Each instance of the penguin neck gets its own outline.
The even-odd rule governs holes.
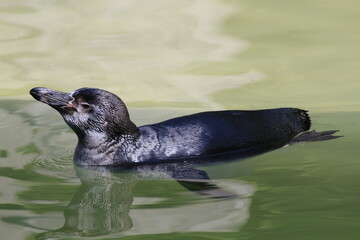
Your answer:
[[[79,136],[78,134],[78,143],[75,152],[74,158],[75,162],[81,165],[111,165],[111,164],[128,162],[127,151],[135,146],[135,142],[140,136],[136,134],[122,134],[115,137],[114,136],[110,136],[104,132],[91,131],[87,131],[86,134]]]
[[[87,132],[81,134],[77,134],[78,138],[78,145],[81,145],[82,147],[91,149],[93,148],[97,148],[100,146],[107,144],[115,144],[117,139],[115,138],[109,137],[106,133],[102,132],[95,131],[89,130],[91,131],[85,131]]]

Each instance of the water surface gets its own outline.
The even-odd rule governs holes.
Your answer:
[[[78,238],[117,239],[357,239],[359,232],[360,169],[359,156],[359,74],[359,2],[352,0],[340,1],[228,1],[224,0],[148,1],[39,1],[5,0],[0,3],[0,229],[3,239],[71,239]],[[75,168],[72,163],[72,155],[76,142],[76,137],[57,113],[45,105],[35,101],[28,95],[28,89],[37,86],[45,86],[69,92],[83,86],[103,88],[118,94],[128,104],[132,120],[139,125],[161,121],[173,117],[200,111],[223,109],[254,109],[282,107],[297,107],[310,110],[314,130],[339,129],[345,137],[331,141],[298,145],[280,149],[260,156],[240,161],[200,167],[223,191],[233,193],[236,197],[218,198],[190,190],[159,170],[113,172]]]

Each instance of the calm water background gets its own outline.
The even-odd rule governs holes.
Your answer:
[[[0,6],[0,239],[70,239],[77,238],[114,239],[294,239],[357,239],[360,235],[360,167],[359,150],[360,26],[359,1],[352,0],[304,1],[237,1],[215,0],[157,1],[133,0],[77,1],[1,0]],[[111,173],[74,168],[71,158],[77,139],[57,113],[48,107],[33,100],[27,93],[33,86],[42,86],[69,91],[85,86],[107,89],[119,95],[129,106],[132,120],[140,125],[199,111],[223,109],[254,109],[280,107],[299,107],[310,111],[314,130],[339,129],[345,137],[332,141],[299,145],[281,149],[251,159],[202,168],[224,189],[239,194],[239,198],[223,200],[208,198],[189,191],[170,178],[159,173],[134,172]]]

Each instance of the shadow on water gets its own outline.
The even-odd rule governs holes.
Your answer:
[[[249,196],[253,195],[254,187],[249,184],[244,184],[238,181],[234,182],[228,182],[227,186],[230,190],[219,187],[214,181],[210,179],[206,171],[195,168],[192,164],[182,163],[144,165],[127,169],[114,167],[84,167],[74,166],[76,174],[82,183],[78,189],[62,189],[63,193],[74,191],[73,196],[66,207],[61,205],[42,208],[37,208],[35,204],[13,204],[1,205],[1,209],[24,210],[47,213],[53,211],[62,211],[65,219],[64,224],[60,229],[52,230],[40,227],[31,223],[34,217],[3,217],[2,221],[42,232],[32,236],[36,239],[59,239],[86,236],[101,236],[111,234],[131,235],[135,233],[139,234],[172,232],[182,228],[192,231],[212,231],[221,229],[232,230],[244,224],[249,216],[248,211],[250,204]],[[134,206],[134,189],[138,182],[155,180],[168,181],[170,177],[174,178],[177,182],[195,195],[184,201],[179,197],[178,201],[173,201],[177,193],[172,193],[170,188],[167,197],[159,196],[155,201],[145,197],[143,202]],[[0,176],[10,177],[14,179],[36,182],[59,183],[60,179],[36,172],[36,165],[30,164],[23,169],[0,168]],[[55,188],[47,192],[48,195],[54,194],[55,199],[58,195]],[[134,233],[126,233],[129,229],[134,229]],[[132,217],[138,223],[134,226]],[[66,181],[62,181],[61,185],[66,186]],[[33,188],[31,194],[36,194]],[[166,218],[166,225],[162,222]],[[230,208],[232,211],[223,211]]]
[[[198,169],[188,163],[168,163],[164,164],[146,165],[126,169],[114,167],[83,167],[75,166],[76,175],[81,180],[81,185],[73,196],[64,212],[65,221],[63,226],[58,229],[44,232],[37,235],[36,239],[62,238],[86,236],[100,236],[110,234],[118,234],[134,228],[131,211],[140,211],[143,224],[139,223],[139,218],[135,216],[137,223],[136,230],[142,233],[161,233],[174,231],[176,226],[183,225],[189,225],[192,231],[211,231],[212,222],[217,222],[226,227],[243,225],[248,217],[248,209],[250,205],[249,197],[254,191],[252,186],[238,182],[232,186],[231,190],[224,189],[211,180],[206,171]],[[204,198],[196,198],[190,201],[170,203],[166,198],[151,204],[146,203],[133,207],[134,196],[133,192],[136,185],[139,181],[160,180],[167,180],[169,176],[175,179],[179,184],[197,195],[204,196]],[[165,229],[156,211],[171,203],[167,225],[172,226]],[[223,204],[231,206],[232,211],[223,211],[225,206],[218,207]],[[199,213],[210,213],[203,217],[199,217]],[[185,218],[188,223],[184,224]],[[171,208],[176,210],[171,212]]]

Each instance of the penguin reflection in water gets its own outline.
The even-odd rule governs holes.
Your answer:
[[[329,131],[321,132],[309,131],[311,123],[310,119],[306,111],[294,108],[284,108],[249,111],[242,111],[238,110],[205,112],[175,118],[155,124],[138,127],[130,120],[127,108],[119,97],[107,91],[94,88],[81,88],[71,93],[67,93],[41,87],[30,89],[30,94],[36,99],[51,106],[61,114],[65,121],[74,131],[78,137],[78,142],[73,159],[77,165],[135,165],[152,163],[190,161],[198,161],[202,159],[242,158],[252,156],[282,147],[286,145],[300,142],[317,141],[333,139],[337,137],[332,135],[337,131]]]
[[[237,229],[247,221],[251,201],[250,197],[253,193],[255,188],[250,184],[240,182],[221,180],[221,185],[227,189],[221,188],[210,179],[205,171],[193,168],[187,164],[181,163],[162,163],[136,166],[130,169],[110,166],[75,166],[76,173],[81,182],[80,186],[72,197],[64,211],[64,225],[56,230],[43,229],[34,239],[72,239],[82,236],[101,236],[111,234],[119,234],[125,231],[127,235],[152,234],[162,234],[168,232],[180,231],[185,232],[192,231],[222,231],[232,229]],[[159,195],[156,191],[138,192],[145,187],[145,189],[155,185],[157,189],[166,188],[166,194]],[[176,179],[181,185],[194,194],[188,193],[169,180],[168,174]],[[30,225],[26,223],[29,228],[40,229],[35,225]],[[167,204],[175,200],[176,207]],[[199,214],[199,210],[209,214]],[[166,224],[161,224],[165,217]],[[134,191],[137,185],[139,191]],[[215,227],[213,222],[217,222]]]

